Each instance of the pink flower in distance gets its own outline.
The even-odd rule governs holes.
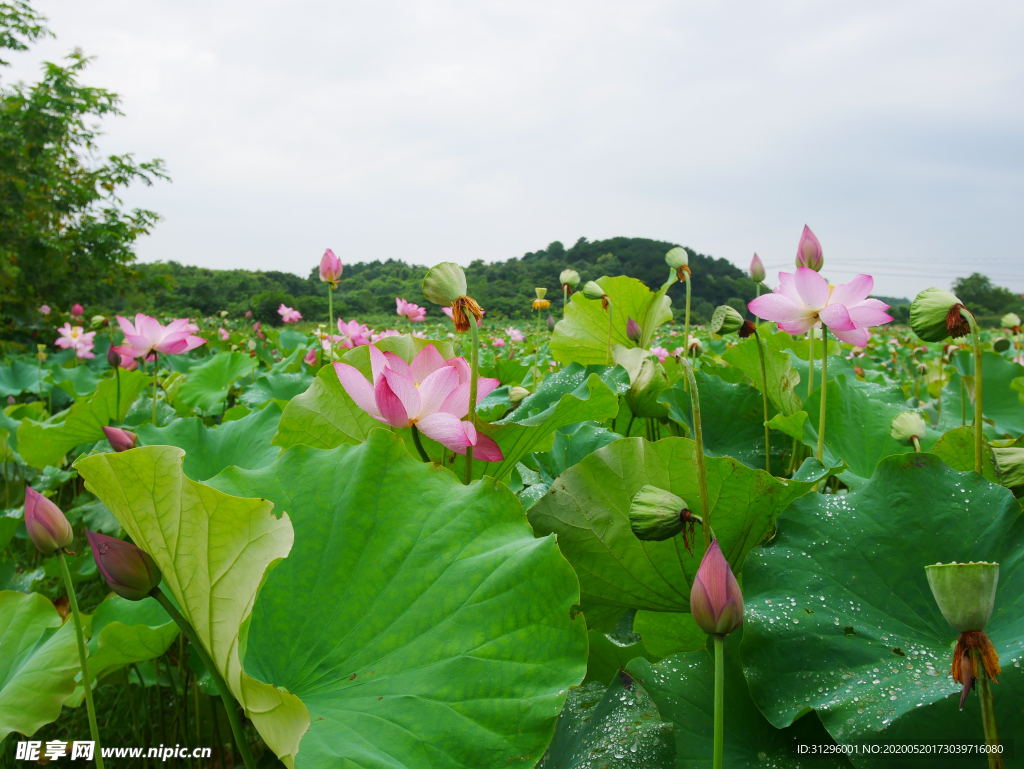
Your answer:
[[[304,357],[303,360],[307,365],[315,365],[317,361],[317,352],[315,348],[311,348]]]
[[[664,362],[670,354],[668,350],[661,346],[655,346],[650,348],[650,352],[658,356],[659,362]]]
[[[524,336],[521,331],[514,327],[509,327],[505,330],[509,337],[510,341],[515,343],[524,341]]]
[[[744,604],[741,591],[728,563],[721,551],[717,540],[713,540],[702,561],[691,587],[690,606],[692,615],[698,626],[708,635],[724,635],[732,632],[740,626],[744,617]]]
[[[453,314],[453,310],[449,307],[442,307],[442,311],[449,319],[454,320]]]
[[[341,277],[343,269],[341,261],[334,253],[332,249],[329,248],[325,250],[320,263],[319,274],[320,281],[329,283],[333,289]]]
[[[504,339],[499,337],[492,340],[492,346],[498,348],[503,348],[506,343]]]
[[[368,334],[368,328],[366,324],[361,324],[354,319],[346,323],[339,318],[337,322],[338,329],[341,335],[340,344],[349,349],[357,346],[364,345],[369,343]]]
[[[371,343],[374,343],[381,339],[394,336],[401,336],[401,332],[395,329],[387,329],[379,333],[371,332],[370,339]]]
[[[71,311],[71,315],[80,317],[84,315],[84,307],[80,304],[77,303],[72,306]]]
[[[426,320],[426,309],[415,304],[408,302],[402,298],[396,297],[397,315],[407,317],[410,322],[421,322]]]
[[[218,331],[219,336],[222,341],[228,341],[230,337],[229,332],[224,328],[220,328]]]
[[[792,334],[804,333],[823,324],[829,328],[838,339],[858,347],[865,346],[870,336],[868,326],[889,323],[893,318],[884,312],[889,305],[867,297],[873,287],[873,279],[867,275],[859,275],[847,283],[831,287],[823,277],[810,268],[800,267],[795,274],[780,273],[780,285],[771,293],[758,297],[747,305],[751,313],[765,319],[778,322],[780,328]]]
[[[40,313],[42,313],[45,317],[51,313],[51,309],[48,305],[44,304],[38,308]]]
[[[796,259],[796,266],[809,268],[817,272],[821,270],[823,266],[823,253],[821,245],[817,238],[807,225],[805,225],[798,245],[798,249]]]
[[[282,302],[277,311],[281,317],[284,323],[292,323],[297,322],[302,319],[301,313],[294,309],[286,306]]]
[[[74,349],[78,358],[89,359],[96,357],[93,352],[95,332],[85,332],[82,326],[72,326],[66,322],[62,328],[58,329],[59,337],[55,341],[55,345],[64,349]]]
[[[192,334],[189,329],[190,323],[188,319],[175,319],[165,327],[152,317],[138,313],[133,324],[125,318],[116,315],[117,320],[125,336],[125,344],[115,349],[123,355],[152,361],[152,354],[182,354],[201,346],[206,340]]]
[[[337,361],[334,366],[343,387],[357,405],[376,419],[393,427],[403,428],[415,425],[425,435],[459,454],[465,454],[468,447],[474,447],[474,456],[484,461],[499,461],[504,457],[493,439],[477,432],[474,425],[464,418],[469,414],[470,367],[461,356],[445,361],[433,345],[424,348],[410,364],[393,352],[381,353],[372,343],[369,347],[371,363],[372,381],[368,381],[357,368]],[[499,385],[498,379],[480,377],[477,384],[477,404]]]

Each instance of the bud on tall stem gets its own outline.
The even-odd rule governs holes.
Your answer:
[[[707,486],[704,450],[703,445],[699,395],[691,363],[687,357],[681,357],[680,362],[683,367],[690,389],[696,458],[697,462],[698,480],[701,499],[702,515],[705,551],[711,546],[711,522]]]

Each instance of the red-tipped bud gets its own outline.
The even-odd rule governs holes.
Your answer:
[[[123,598],[134,601],[144,599],[161,582],[161,573],[150,555],[131,543],[86,530],[86,532],[94,558],[101,573],[113,591]]]
[[[796,267],[806,267],[818,271],[822,270],[823,264],[823,253],[821,245],[814,233],[805,224],[798,246],[796,261]]]
[[[120,452],[135,448],[138,437],[135,433],[120,428],[114,427],[103,426],[102,429],[112,449],[116,452]]]
[[[705,554],[692,585],[690,599],[691,612],[696,623],[705,633],[722,635],[730,633],[737,629],[743,621],[744,613],[743,597],[736,579],[716,540],[714,540]]]
[[[329,283],[332,287],[336,287],[338,280],[342,277],[343,266],[341,260],[336,256],[332,250],[328,248],[324,253],[321,260],[319,272],[319,277],[322,282]]]
[[[45,555],[50,555],[60,549],[67,547],[72,542],[73,534],[71,526],[62,512],[54,503],[30,487],[26,487],[24,513],[25,526],[29,537],[38,550]]]
[[[627,321],[626,333],[628,338],[629,339],[634,342],[639,342],[642,336],[642,330],[638,323],[631,317]]]
[[[750,277],[757,283],[762,283],[766,277],[766,271],[762,261],[756,253],[755,253],[752,259],[749,270]]]

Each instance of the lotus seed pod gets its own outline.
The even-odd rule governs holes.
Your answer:
[[[683,531],[683,513],[689,509],[686,501],[670,492],[649,484],[643,486],[632,499],[629,514],[630,527],[637,538],[646,541],[662,541],[675,536]]]
[[[998,563],[973,562],[965,564],[937,564],[924,567],[930,588],[943,616],[953,629],[960,633],[983,630],[992,615],[998,582],[999,568]]]
[[[567,268],[560,273],[559,279],[560,285],[567,286],[571,289],[575,289],[579,285],[580,279],[579,273],[575,270]]]
[[[95,315],[90,320],[90,324],[91,328],[96,329],[102,328],[107,325],[107,319],[102,315]]]
[[[922,340],[928,342],[941,342],[952,334],[947,324],[947,319],[953,307],[963,307],[962,302],[954,295],[944,290],[935,287],[925,289],[916,296],[911,306],[910,317],[911,326],[916,335]],[[961,331],[963,327],[957,327],[955,331]]]
[[[683,248],[678,246],[669,250],[664,259],[670,268],[677,269],[688,266],[688,252]]]
[[[639,342],[642,336],[642,332],[641,328],[633,318],[628,317],[626,331],[627,338],[634,342]]]
[[[596,300],[601,299],[605,294],[600,285],[594,281],[589,281],[583,285],[582,292],[587,299]]]
[[[513,386],[509,391],[509,398],[512,403],[516,404],[520,402],[530,394],[529,390],[520,386]]]
[[[710,330],[714,333],[723,335],[739,331],[743,325],[744,319],[740,313],[734,308],[728,305],[721,305],[713,313],[710,325]]]
[[[893,439],[901,443],[909,443],[914,436],[920,440],[924,437],[926,429],[926,424],[923,418],[919,413],[912,411],[904,411],[896,416],[892,421],[891,425],[890,434]]]
[[[450,262],[443,262],[431,268],[423,279],[422,286],[422,291],[427,300],[442,306],[451,306],[454,301],[460,297],[467,295],[468,290],[465,274],[463,268],[457,264]]]
[[[538,287],[539,288],[535,288],[536,296],[537,299],[542,300],[544,299],[546,295],[547,289]]]
[[[1002,353],[1009,349],[1011,344],[1010,340],[1005,337],[997,338],[993,343],[993,350],[998,353]]]
[[[1000,321],[1003,328],[1020,330],[1021,325],[1021,318],[1015,313],[1011,313],[1004,314]]]

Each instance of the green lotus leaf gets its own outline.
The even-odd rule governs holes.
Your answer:
[[[795,744],[820,745],[833,743],[815,714],[811,713],[785,729],[777,729],[760,713],[750,696],[740,663],[739,649],[741,632],[736,632],[727,637],[725,644],[724,679],[724,765],[734,768],[760,769],[767,766],[782,769],[801,769],[809,766],[833,769],[851,766],[847,759],[812,756],[812,761],[796,753]],[[663,718],[674,723],[676,746],[676,768],[681,769],[711,769],[713,756],[714,648],[709,642],[709,649],[673,655],[654,665],[640,658],[631,662],[626,668],[646,689],[656,704]]]
[[[801,399],[795,390],[800,381],[800,375],[793,367],[793,359],[788,351],[778,346],[795,344],[790,336],[784,332],[772,335],[770,324],[763,324],[758,330],[762,341],[765,365],[765,376],[769,400],[776,410],[785,414],[792,414],[801,408]],[[762,375],[757,336],[752,336],[738,344],[727,349],[722,356],[724,360],[742,371],[759,392],[762,388]]]
[[[0,366],[0,397],[5,399],[10,396],[17,396],[24,392],[32,393],[37,395],[48,393],[52,386],[47,380],[47,368],[43,369],[41,379],[39,365],[25,360],[15,360],[6,366]]]
[[[138,429],[139,445],[164,445],[177,446],[185,451],[183,470],[186,476],[195,481],[204,481],[214,476],[226,467],[234,465],[247,469],[262,467],[272,463],[280,449],[270,443],[277,430],[282,414],[281,408],[271,401],[265,407],[242,418],[209,429],[199,417],[177,420],[164,427],[155,427],[148,423]]]
[[[557,534],[559,547],[579,575],[583,600],[591,603],[667,612],[689,612],[690,583],[704,553],[702,529],[695,527],[691,553],[686,549],[681,535],[661,542],[641,541],[632,534],[628,514],[633,496],[646,484],[667,490],[688,501],[694,511],[701,511],[693,442],[685,438],[667,438],[652,444],[641,438],[625,438],[596,451],[562,474],[543,498],[527,512],[537,535]],[[779,513],[796,498],[809,492],[813,481],[835,471],[821,469],[810,479],[785,482],[726,457],[707,457],[706,461],[711,526],[731,567],[738,573],[748,552],[770,532]]]
[[[1024,434],[1024,407],[1018,393],[1013,387],[1013,381],[1024,374],[1024,366],[991,352],[982,352],[983,394],[982,399],[983,417],[992,421],[997,435],[1008,435],[1015,438]],[[961,424],[961,401],[959,393],[959,383],[951,378],[950,385],[943,393],[943,416],[953,420],[949,427]],[[959,375],[973,378],[974,372],[973,354],[961,351],[954,358]],[[970,396],[966,411],[968,424],[973,421],[973,396]]]
[[[245,352],[221,352],[188,369],[187,381],[178,389],[177,398],[186,404],[207,413],[219,413],[223,410],[230,387],[236,380],[252,373],[254,365],[252,358]]]
[[[257,377],[256,382],[245,389],[238,398],[239,402],[254,408],[270,400],[279,400],[288,401],[306,391],[313,382],[313,375],[303,372],[290,372],[276,371]]]
[[[38,593],[24,593],[5,590],[0,592],[0,646],[4,651],[0,658],[0,741],[14,731],[31,737],[40,726],[56,720],[66,699],[75,691],[75,675],[79,672],[79,660],[74,626],[71,621],[64,623],[51,602]]]
[[[627,673],[618,672],[608,687],[598,681],[570,691],[566,706],[561,715],[550,747],[536,769],[622,769],[637,767],[645,769],[669,769],[675,765],[676,745],[672,725],[662,719],[657,706],[644,688]]]
[[[136,544],[151,555],[162,572],[161,588],[173,597],[264,740],[286,764],[292,765],[298,744],[309,723],[309,714],[295,696],[249,678],[241,668],[240,647],[245,645],[243,631],[260,585],[273,565],[287,555],[292,545],[292,526],[285,512],[278,518],[271,512],[273,505],[262,499],[239,499],[189,479],[182,470],[183,450],[170,446],[150,446],[115,454],[98,454],[80,460],[76,466],[88,489],[106,504]]]
[[[581,291],[573,294],[565,312],[565,316],[556,326],[550,341],[551,352],[555,359],[564,364],[574,362],[586,365],[607,365],[609,321],[608,312],[602,308],[602,301],[586,299]],[[627,337],[626,328],[629,317],[642,324],[658,297],[640,281],[634,278],[605,276],[596,281],[612,302],[612,343],[631,348],[637,345]],[[651,330],[672,319],[670,300],[665,296],[660,301],[648,323]]]
[[[945,464],[954,469],[961,472],[973,471],[975,467],[975,430],[972,426],[951,429],[942,435],[935,443],[930,452],[941,458]],[[999,483],[994,463],[993,453],[988,441],[983,439],[983,477],[993,483]]]
[[[555,433],[552,449],[547,452],[533,454],[533,460],[537,463],[538,477],[536,482],[516,492],[525,509],[528,509],[547,493],[555,479],[568,468],[576,464],[586,456],[622,437],[616,433],[610,431],[591,422],[586,422],[559,428]]]
[[[77,446],[105,439],[101,428],[112,423],[119,424],[124,420],[132,404],[146,386],[149,380],[145,374],[137,371],[122,371],[120,379],[120,405],[117,400],[118,396],[117,384],[113,378],[101,381],[95,393],[90,397],[76,401],[70,408],[62,423],[41,423],[28,420],[23,421],[18,429],[18,444],[21,455],[25,462],[35,467],[59,466],[66,453]]]
[[[326,449],[348,444],[355,444],[364,441],[372,428],[382,426],[380,422],[358,407],[341,385],[333,366],[323,366],[306,392],[293,398],[284,409],[273,444],[284,448],[301,444]]]
[[[322,451],[299,445],[286,450],[272,466],[258,470],[228,469],[210,482],[225,492],[264,497],[291,514],[296,537],[293,553],[270,574],[257,599],[250,622],[244,666],[249,675],[297,695],[309,710],[313,721],[296,757],[298,766],[418,766],[479,767],[534,760],[544,752],[568,688],[584,677],[587,645],[585,623],[570,610],[578,601],[578,581],[551,538],[535,539],[511,490],[489,479],[465,487],[447,470],[413,459],[398,436],[379,428],[363,444]]]
[[[86,366],[79,366],[68,369],[61,367],[54,367],[50,369],[50,378],[55,384],[66,392],[73,398],[78,399],[89,395],[95,392],[102,378],[101,374]]]
[[[785,727],[811,707],[837,742],[848,744],[867,738],[891,742],[984,742],[978,698],[971,694],[962,713],[958,710],[959,688],[949,674],[956,632],[945,622],[928,585],[924,567],[936,563],[987,561],[1001,564],[995,612],[986,630],[999,655],[1003,673],[993,686],[997,721],[1002,740],[1024,740],[1024,674],[1019,666],[1024,654],[1024,517],[1011,493],[973,473],[957,473],[932,454],[912,454],[883,458],[870,480],[844,496],[811,495],[797,501],[779,520],[776,540],[750,557],[744,571],[745,620],[742,656],[753,699],[774,726]],[[861,758],[855,764],[885,766],[884,761],[869,763]],[[963,766],[985,766],[983,758]]]
[[[683,652],[696,651],[705,647],[708,637],[697,625],[690,613],[638,611],[634,620],[633,628],[643,639],[644,646],[653,654],[660,658]]]
[[[623,644],[609,634],[593,629],[588,631],[589,649],[587,664],[587,674],[583,681],[584,685],[593,681],[606,685],[611,681],[620,668],[624,668],[633,658],[642,657],[655,661],[659,659],[648,652],[642,640],[637,636],[635,642]]]
[[[304,347],[309,345],[313,341],[312,338],[291,328],[283,328],[278,335],[278,342],[283,350],[292,350],[300,346]]]

